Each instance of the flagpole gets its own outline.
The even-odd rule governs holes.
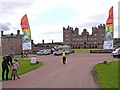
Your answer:
[[[0,35],[0,41],[1,53],[1,57],[2,55],[2,35]]]

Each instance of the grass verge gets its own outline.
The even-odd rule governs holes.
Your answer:
[[[90,50],[104,50],[102,49],[71,49],[74,50],[76,52],[90,52]]]
[[[120,60],[119,62],[115,61],[117,62],[113,61],[115,62],[110,62],[106,64],[101,63],[103,64],[97,64],[94,68],[95,71],[97,76],[98,83],[101,89],[102,88],[118,88],[119,84],[118,86],[118,75],[120,75],[120,72],[118,72],[118,62],[120,65]]]

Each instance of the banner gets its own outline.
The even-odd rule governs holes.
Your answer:
[[[109,16],[106,22],[106,28],[105,35],[103,48],[106,49],[113,49],[113,38],[114,26],[113,13],[113,5],[109,11]]]
[[[21,26],[23,34],[21,35],[23,36],[22,39],[22,46],[23,50],[31,50],[31,35],[30,28],[27,16],[26,14],[22,17],[21,22]]]

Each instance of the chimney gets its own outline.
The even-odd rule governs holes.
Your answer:
[[[52,42],[53,44],[53,39]]]
[[[63,30],[65,30],[65,27],[63,27]]]
[[[33,40],[31,40],[31,43],[34,44]]]
[[[44,44],[44,40],[42,40],[42,44]]]
[[[3,35],[3,31],[1,31],[1,38]]]
[[[13,36],[13,33],[11,33],[11,36]]]
[[[20,35],[20,30],[17,30],[17,36]]]

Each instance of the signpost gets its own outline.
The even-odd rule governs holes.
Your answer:
[[[31,64],[36,64],[37,63],[37,59],[36,56],[32,56],[31,59]]]

